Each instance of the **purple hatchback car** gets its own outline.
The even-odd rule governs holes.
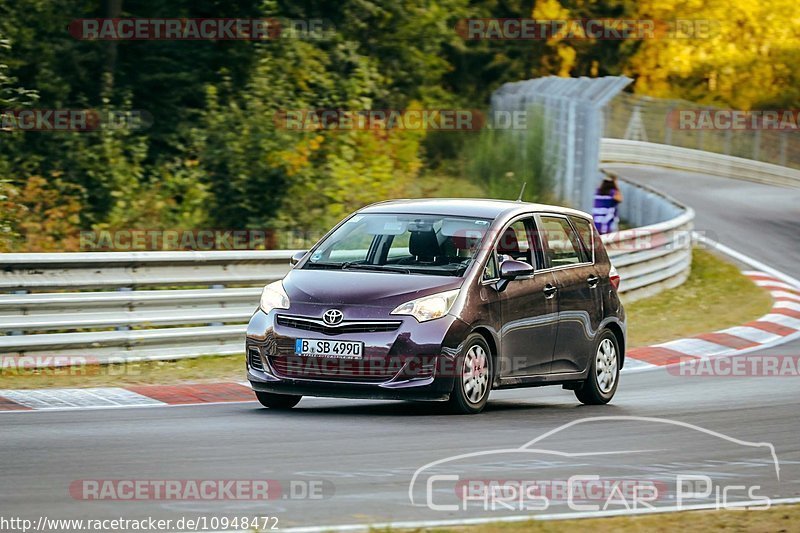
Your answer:
[[[292,257],[293,270],[281,281],[267,285],[247,329],[246,352],[248,378],[260,403],[270,408],[292,408],[303,395],[354,398],[448,401],[456,413],[478,413],[484,408],[491,390],[556,384],[573,391],[582,403],[603,404],[611,400],[617,388],[625,350],[625,314],[617,292],[619,280],[588,214],[567,208],[517,202],[486,200],[435,199],[390,201],[371,205],[347,217],[310,250]]]

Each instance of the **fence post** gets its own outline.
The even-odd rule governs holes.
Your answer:
[[[761,133],[761,129],[756,129],[753,136],[753,159],[757,161],[760,160],[760,155]]]
[[[779,162],[780,166],[786,166],[787,158],[788,136],[791,132],[785,131],[779,134],[780,139],[779,158]]]

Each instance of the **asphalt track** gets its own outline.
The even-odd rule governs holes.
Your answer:
[[[575,475],[599,475],[609,479],[654,482],[662,489],[654,507],[675,506],[677,475],[705,475],[713,481],[715,491],[687,503],[713,505],[759,498],[800,498],[800,377],[703,378],[682,376],[663,368],[651,372],[622,375],[621,386],[611,406],[579,407],[571,392],[550,388],[495,392],[484,414],[470,417],[445,416],[428,404],[305,398],[291,413],[264,410],[254,403],[84,411],[7,413],[0,414],[0,517],[51,518],[162,518],[240,516],[277,516],[279,528],[430,520],[434,521],[544,514],[575,514],[562,498],[551,497],[545,510],[540,502],[465,502],[457,498],[452,482],[432,479],[431,474],[460,476],[460,480],[537,480],[556,484]],[[622,175],[660,189],[696,208],[696,228],[718,241],[800,279],[800,191],[670,171],[622,168]],[[271,501],[90,501],[70,494],[70,484],[87,479],[185,480],[264,479],[279,481],[284,492]],[[320,498],[290,497],[287,487],[322,486]],[[524,451],[517,448],[565,424],[595,417],[614,417],[578,423],[546,436]],[[800,340],[761,353],[800,355]],[[416,471],[430,463],[465,454],[473,454],[422,469],[409,496],[409,486]],[[429,495],[434,504],[457,504],[458,510],[434,510],[425,505]],[[614,503],[608,509],[626,513],[625,504]],[[607,499],[600,497],[588,502],[603,507]]]

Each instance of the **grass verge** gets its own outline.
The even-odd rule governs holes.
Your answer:
[[[516,523],[483,525],[479,526],[420,530],[432,533],[469,533],[473,532],[490,533],[515,533],[519,532],[548,533],[571,531],[590,531],[594,533],[606,533],[619,532],[630,533],[688,531],[722,531],[732,533],[742,532],[763,533],[797,531],[796,525],[800,519],[800,506],[796,505],[777,506],[767,510],[692,511],[641,516],[555,521],[533,521]]]
[[[695,250],[691,276],[682,286],[627,305],[629,346],[647,345],[737,325],[754,319],[767,313],[772,305],[770,296],[740,273],[735,266],[703,250]],[[210,356],[191,359],[70,368],[33,370],[0,368],[0,389],[69,388],[84,387],[119,386],[139,384],[168,384],[186,382],[242,381],[244,377],[244,355],[216,357]]]
[[[208,356],[170,361],[151,361],[106,365],[90,365],[79,367],[52,368],[35,370],[29,369],[11,369],[7,368],[0,370],[0,389],[74,388],[106,387],[148,384],[170,384],[191,382],[195,383],[245,380],[245,367],[244,354],[230,356]]]
[[[693,253],[692,270],[689,279],[679,287],[626,305],[629,338],[628,343],[630,347],[650,345],[739,325],[755,319],[768,313],[773,304],[770,295],[741,273],[736,266],[705,250],[695,249]]]

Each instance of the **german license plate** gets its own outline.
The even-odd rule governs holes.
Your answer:
[[[340,341],[313,339],[296,339],[295,348],[295,355],[307,357],[320,357],[346,359],[361,359],[363,356],[363,342],[349,341]]]

